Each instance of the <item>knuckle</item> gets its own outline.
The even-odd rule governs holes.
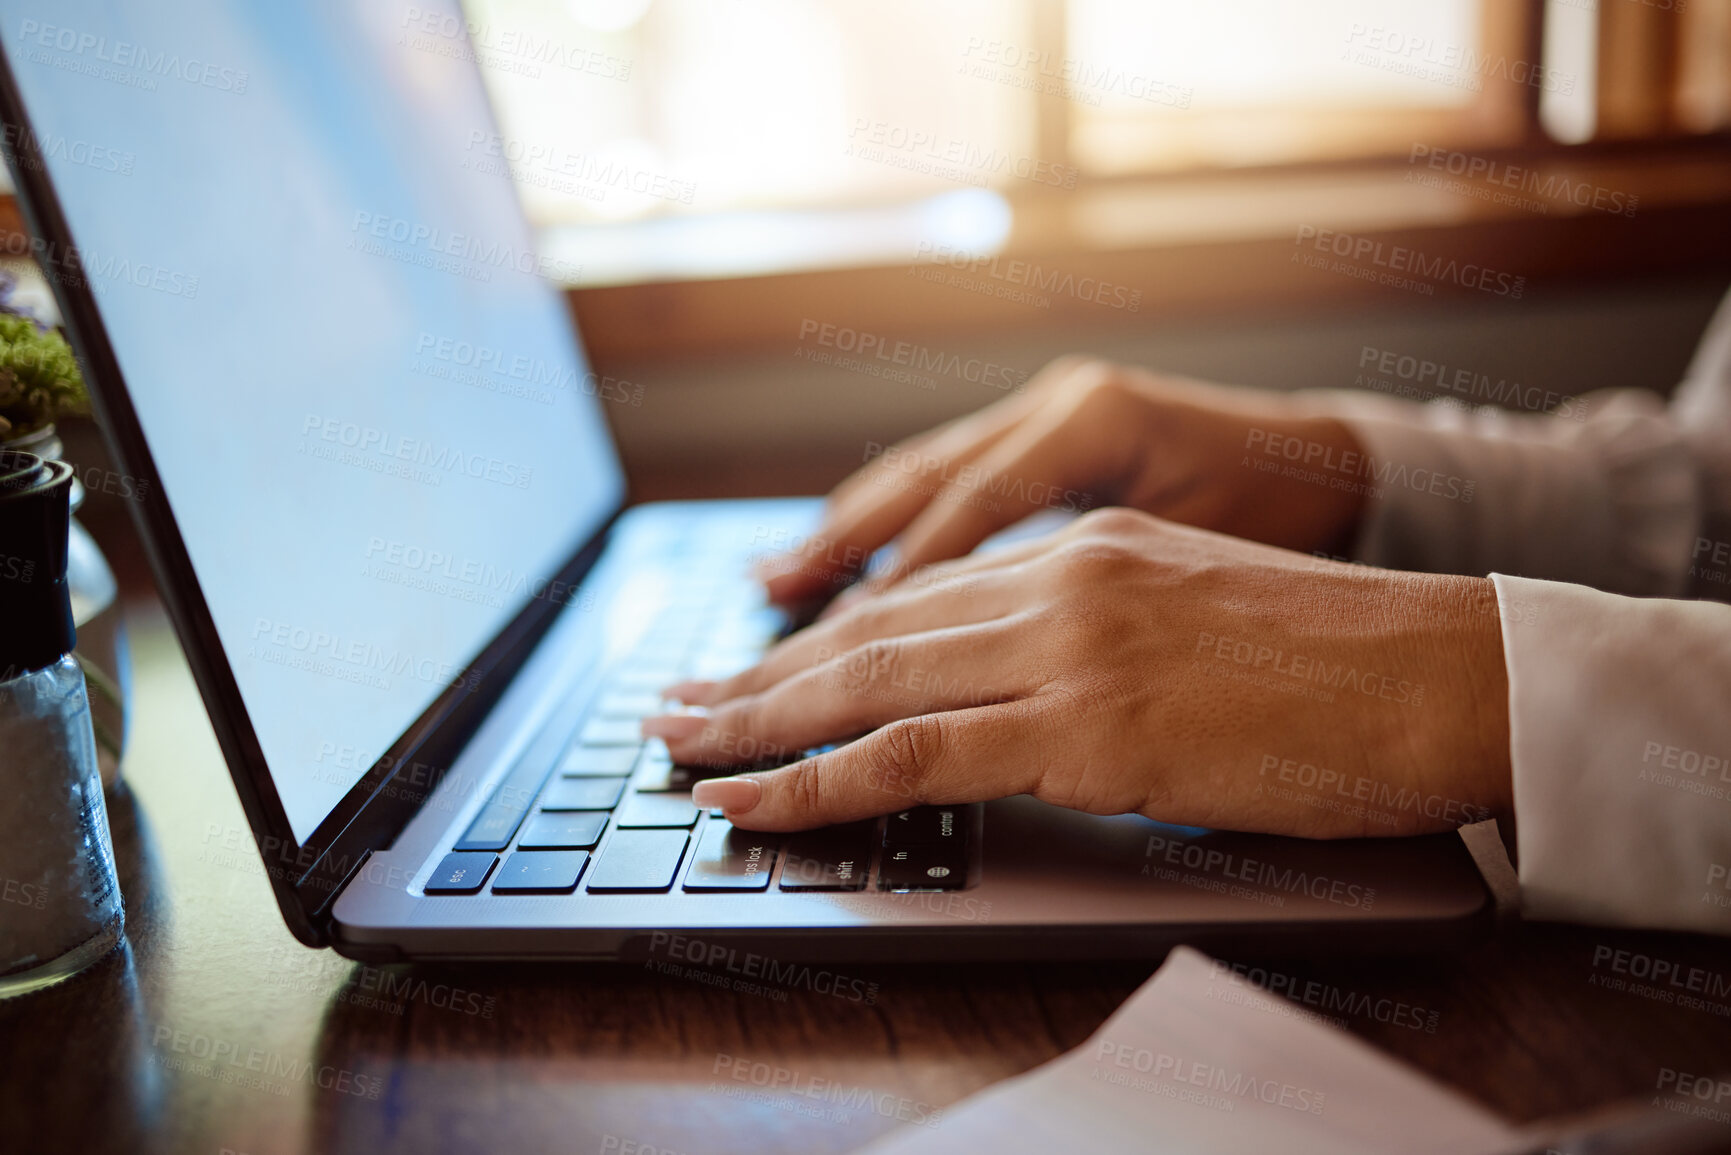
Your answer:
[[[832,649],[839,652],[842,658],[851,660],[880,637],[886,607],[893,605],[893,600],[886,591],[875,596],[863,599],[837,616],[831,628],[830,640],[834,643]]]
[[[880,777],[879,788],[901,793],[918,801],[923,799],[922,785],[938,762],[944,745],[943,726],[940,715],[926,715],[896,722],[881,731],[881,763],[876,769]]]
[[[1117,572],[1134,558],[1134,552],[1114,541],[1084,538],[1067,544],[1058,551],[1057,556],[1059,576],[1066,581],[1095,582]]]
[[[1073,372],[1069,394],[1073,417],[1083,419],[1089,428],[1098,429],[1110,423],[1119,421],[1136,394],[1132,381],[1119,366],[1104,360],[1091,360]]]
[[[802,762],[781,771],[780,776],[787,805],[793,810],[801,814],[820,815],[828,813],[825,807],[830,792],[819,759]]]
[[[864,657],[868,680],[875,681],[892,672],[900,660],[902,645],[899,639],[879,638],[865,644],[854,652]]]
[[[761,703],[754,697],[746,697],[729,704],[721,714],[717,728],[738,737],[755,735],[759,730],[762,719]]]
[[[1111,362],[1093,361],[1081,368],[1077,375],[1084,398],[1088,403],[1096,405],[1115,405],[1129,393],[1127,380]]]
[[[1036,384],[1047,383],[1060,387],[1068,387],[1076,375],[1084,370],[1085,366],[1098,359],[1090,355],[1079,353],[1068,353],[1055,358],[1046,364],[1036,375]]]
[[[941,562],[922,565],[912,571],[906,579],[907,584],[915,589],[937,593],[967,593],[971,591],[972,579],[953,562]]]
[[[1061,379],[1064,391],[1079,395],[1089,393],[1105,384],[1113,375],[1113,365],[1109,362],[1093,354],[1068,354],[1051,363],[1050,371]]]
[[[1122,813],[1128,808],[1109,784],[1109,776],[1101,775],[1096,759],[1074,749],[1073,739],[1062,726],[1048,719],[1038,728],[1044,737],[1059,739],[1057,746],[1048,740],[1031,743],[1034,750],[1061,752],[1035,760],[1026,792],[1047,804],[1092,814]],[[1088,708],[1088,693],[1059,688],[1054,696],[1068,701],[1063,713],[1072,717]]]
[[[1143,531],[1155,522],[1154,518],[1140,511],[1123,507],[1106,507],[1084,513],[1077,521],[1077,533],[1114,537],[1119,537]]]
[[[846,650],[829,661],[827,666],[828,680],[832,686],[856,693],[863,693],[890,674],[899,658],[900,646],[898,642],[888,639],[876,639]]]

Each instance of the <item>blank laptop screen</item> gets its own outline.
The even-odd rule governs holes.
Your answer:
[[[623,478],[565,304],[534,251],[511,185],[485,148],[495,128],[455,5],[448,2],[188,0],[149,6],[128,0],[2,0],[4,47],[155,462],[173,514],[297,840],[303,842],[352,786],[620,504]]]

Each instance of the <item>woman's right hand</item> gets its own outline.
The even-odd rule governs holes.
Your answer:
[[[1360,519],[1363,488],[1344,470],[1338,482],[1307,467],[1302,478],[1281,476],[1289,464],[1362,460],[1358,443],[1346,426],[1335,419],[1304,415],[1279,393],[1217,386],[1165,376],[1076,355],[1056,360],[1030,379],[1026,391],[890,448],[841,484],[830,497],[822,525],[799,551],[766,560],[760,568],[772,601],[788,604],[819,600],[850,580],[876,549],[899,537],[896,557],[872,582],[881,588],[920,567],[966,554],[989,535],[1041,509],[1076,511],[1115,505],[1256,541],[1307,551],[1343,552]]]

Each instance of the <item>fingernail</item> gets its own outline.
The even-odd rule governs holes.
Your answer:
[[[665,687],[660,692],[662,698],[694,706],[707,704],[719,683],[711,680],[688,680]]]
[[[718,807],[730,814],[744,813],[753,809],[761,799],[762,789],[760,782],[750,776],[702,780],[694,785],[692,793],[692,803],[700,809]]]
[[[703,714],[684,713],[649,717],[642,720],[641,731],[645,737],[662,739],[671,742],[679,742],[698,736],[709,721]]]

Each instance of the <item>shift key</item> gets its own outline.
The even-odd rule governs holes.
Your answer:
[[[874,819],[809,831],[793,836],[788,845],[780,885],[782,891],[816,891],[857,890],[863,888],[870,864],[871,850],[876,834],[876,824]]]
[[[670,889],[686,850],[689,835],[683,830],[651,829],[619,829],[603,848],[599,863],[592,868],[586,888],[589,892],[664,892]]]

